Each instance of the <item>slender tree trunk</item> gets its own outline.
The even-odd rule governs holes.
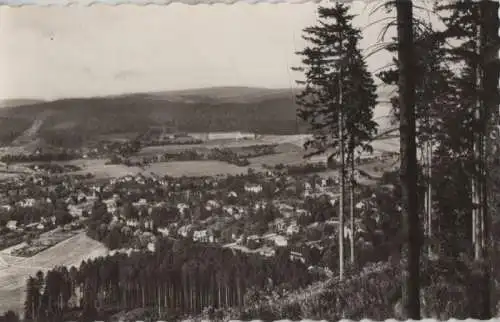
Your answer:
[[[427,191],[427,233],[429,242],[428,251],[428,256],[433,256],[432,237],[432,222],[433,216],[432,209],[432,161],[433,149],[432,142],[430,139],[427,143],[427,176],[428,180],[426,193]]]
[[[339,231],[338,229],[339,237],[339,277],[341,281],[344,276],[344,210],[345,188],[345,166],[344,143],[344,123],[343,106],[342,71],[342,66],[339,75],[339,95],[338,99],[339,103],[339,116],[338,120],[339,136],[340,162],[341,162],[340,173],[340,190],[339,213]]]
[[[354,170],[355,172],[354,157],[354,144],[355,143],[351,142],[350,151],[350,160],[349,158],[350,164],[350,233],[351,231],[350,238],[350,261],[353,265],[355,261],[355,248],[354,250],[355,242],[355,233],[354,229],[355,213],[355,202],[354,198],[355,188],[355,175]]]
[[[402,196],[403,238],[404,242],[403,261],[406,267],[403,267],[404,276],[402,289],[404,318],[418,320],[420,319],[420,284],[419,267],[421,240],[417,194],[417,168],[416,145],[415,100],[414,65],[413,8],[412,2],[407,0],[396,0],[397,18],[398,56],[400,64],[399,84],[400,126],[400,146],[401,162],[400,173]]]
[[[482,236],[482,212],[483,208],[481,194],[482,190],[481,179],[482,168],[481,163],[482,156],[481,149],[481,140],[483,135],[480,130],[479,132],[474,131],[473,149],[474,171],[472,178],[473,223],[473,228],[474,256],[475,260],[480,260],[482,257],[482,243],[483,245]],[[474,117],[476,124],[481,124],[481,99],[478,95],[474,112]],[[476,91],[479,92],[481,87],[481,67],[478,61],[475,67],[476,87]],[[481,37],[482,29],[478,23],[476,31],[476,53],[480,54],[481,46]],[[480,16],[481,16],[479,4],[477,6]]]
[[[160,286],[157,286],[156,289],[157,297],[155,305],[157,306],[158,310],[158,317],[161,317],[161,295]]]
[[[424,179],[426,182],[426,188],[424,191],[423,214],[424,213],[423,219],[424,221],[424,236],[426,239],[429,235],[428,226],[429,228],[428,221],[429,220],[428,213],[428,199],[427,178],[428,166],[427,147],[426,142],[420,142],[416,145],[419,146],[420,153],[420,157],[419,161],[422,166],[423,171]]]
[[[491,285],[491,256],[490,252],[494,249],[490,235],[491,213],[489,207],[489,194],[490,190],[489,179],[489,173],[491,146],[491,141],[489,140],[491,128],[491,119],[496,119],[498,108],[498,81],[499,77],[498,54],[498,45],[500,42],[498,32],[500,25],[498,13],[499,5],[498,1],[483,1],[479,4],[482,9],[480,22],[484,24],[481,29],[481,52],[483,72],[482,76],[483,104],[484,111],[483,116],[483,123],[484,127],[483,138],[483,169],[482,173],[483,199],[481,200],[483,205],[483,237],[484,281],[484,286],[483,305],[481,309],[480,319],[488,320],[492,318],[492,312],[491,293],[493,289]]]

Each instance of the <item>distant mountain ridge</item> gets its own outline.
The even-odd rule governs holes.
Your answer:
[[[69,98],[52,101],[18,100],[19,106],[15,106],[13,101],[0,110],[0,142],[4,145],[9,145],[14,141],[26,143],[31,140],[42,141],[50,145],[75,147],[105,135],[114,135],[124,133],[143,133],[153,126],[170,125],[179,131],[192,132],[241,131],[268,134],[298,134],[307,132],[308,126],[296,116],[295,94],[300,90],[241,87],[215,87],[198,89],[146,93],[137,93],[88,98]]]
[[[17,107],[17,106],[30,105],[38,103],[44,102],[43,100],[33,99],[7,99],[3,100],[0,100],[0,108]]]

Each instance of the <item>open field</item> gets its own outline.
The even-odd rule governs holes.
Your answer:
[[[250,158],[250,167],[257,171],[264,170],[263,165],[274,166],[281,163],[288,165],[293,165],[310,162],[304,158],[305,152],[302,147],[308,135],[263,135],[253,139],[222,139],[212,140],[201,144],[183,145],[170,145],[146,147],[139,152],[137,156],[153,156],[167,152],[174,153],[192,149],[202,152],[206,152],[213,148],[227,148],[237,152],[243,151],[245,147],[257,145],[278,145],[275,149],[276,154]],[[153,164],[145,169],[138,167],[130,167],[120,164],[106,165],[107,159],[80,159],[66,162],[57,162],[62,165],[67,164],[79,166],[82,170],[72,173],[84,175],[91,172],[97,179],[105,179],[153,172],[158,175],[187,176],[199,176],[223,174],[237,174],[246,172],[249,167],[239,167],[218,161],[183,161]],[[374,149],[374,155],[379,155],[384,152],[399,152],[399,137],[394,137],[373,141],[372,145]],[[0,172],[0,180],[19,175],[11,171]],[[21,169],[23,165],[17,165],[17,170]]]
[[[129,167],[120,164],[116,165],[106,165],[107,159],[80,159],[67,162],[59,162],[62,164],[70,164],[78,166],[83,169],[72,174],[81,174],[83,175],[89,173],[93,174],[97,179],[104,178],[109,178],[120,177],[128,175],[135,175],[141,172],[141,169],[137,167]]]
[[[41,270],[45,271],[56,266],[78,266],[84,260],[106,255],[108,251],[106,247],[100,243],[89,238],[83,232],[64,241],[29,258],[22,258],[1,254],[2,258],[11,266],[0,268],[0,312],[11,309],[18,312],[22,311],[26,280],[30,275],[34,275],[37,271]]]
[[[392,137],[390,138],[377,140],[371,143],[374,150],[374,152],[399,152],[399,137]]]
[[[178,161],[154,163],[144,169],[147,172],[152,172],[158,175],[162,176],[166,175],[175,177],[188,176],[212,176],[229,174],[234,175],[245,173],[248,171],[248,167],[240,167],[220,161],[214,161],[205,160],[201,161]]]
[[[303,157],[305,152],[289,152],[287,153],[280,153],[271,155],[267,155],[253,158],[250,158],[249,160],[252,166],[258,166],[267,165],[273,167],[279,164],[289,165],[296,164],[300,164],[306,161]]]
[[[263,135],[259,137],[259,139],[267,144],[285,144],[287,143],[295,145],[299,147],[303,147],[304,144],[311,135],[305,134],[298,134],[296,135]]]

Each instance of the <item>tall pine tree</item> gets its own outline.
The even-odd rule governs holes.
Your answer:
[[[298,53],[302,58],[303,67],[294,69],[305,73],[305,80],[296,82],[304,86],[304,90],[297,96],[297,102],[300,106],[298,113],[299,117],[311,124],[312,139],[306,142],[305,148],[313,151],[309,155],[328,153],[329,160],[337,157],[340,162],[340,191],[339,214],[339,274],[342,279],[344,272],[344,210],[346,171],[346,162],[349,157],[351,163],[351,175],[354,169],[354,153],[357,148],[370,149],[369,143],[376,132],[376,124],[373,120],[373,110],[376,104],[376,90],[372,77],[368,72],[358,45],[361,37],[361,31],[352,25],[353,16],[348,13],[349,7],[343,4],[337,4],[333,7],[318,7],[319,21],[317,26],[305,28],[303,37],[310,45]],[[351,197],[351,244],[351,260],[354,261],[354,212],[353,197]],[[351,196],[353,196],[354,183],[351,176]]]

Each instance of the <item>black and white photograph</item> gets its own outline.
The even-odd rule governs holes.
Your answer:
[[[191,321],[331,321],[350,320],[490,319],[500,317],[500,187],[499,2],[487,0],[397,0],[260,3],[139,5],[132,3],[113,6],[104,2],[92,5],[0,6],[0,322]]]

